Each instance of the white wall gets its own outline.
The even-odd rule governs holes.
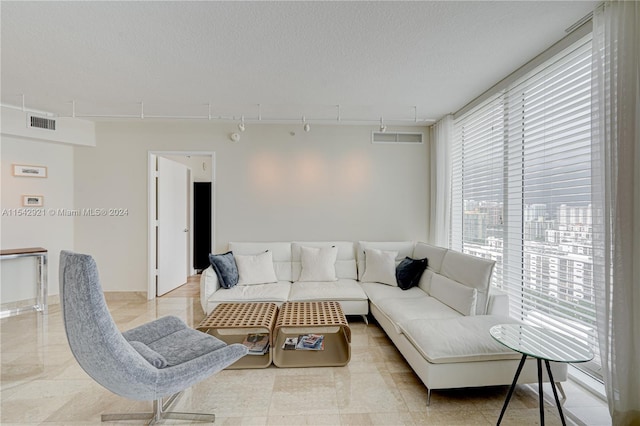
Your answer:
[[[63,249],[73,249],[74,241],[74,217],[53,215],[49,209],[74,209],[73,179],[74,156],[72,146],[2,135],[0,142],[2,191],[1,196],[1,208],[3,212],[0,222],[0,245],[2,249],[33,247],[43,247],[49,251],[49,294],[58,294],[58,272],[59,252]],[[27,259],[2,261],[1,284],[2,293],[0,295],[3,304],[20,300],[35,298],[35,262]],[[15,216],[11,211],[22,211],[22,194],[44,195],[44,208],[32,208],[41,212],[43,216]],[[12,164],[44,165],[48,167],[48,178],[18,177],[12,176]]]
[[[309,133],[303,132],[299,125],[249,125],[238,143],[230,142],[228,137],[236,125],[205,122],[123,122],[119,123],[96,123],[97,147],[75,147],[75,198],[77,207],[126,208],[129,215],[122,217],[76,217],[75,250],[95,255],[105,290],[147,291],[147,151],[212,151],[216,152],[215,179],[216,196],[215,205],[216,252],[225,250],[228,241],[321,240],[374,240],[427,239],[429,187],[429,144],[417,145],[370,144],[372,127],[358,126],[328,126],[314,125]],[[401,129],[423,131],[428,138],[427,128]]]

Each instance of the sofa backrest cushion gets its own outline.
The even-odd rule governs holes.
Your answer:
[[[462,314],[467,316],[476,314],[477,292],[475,288],[464,285],[438,274],[434,273],[432,278],[430,295],[450,307]]]
[[[339,241],[335,242],[304,242],[296,241],[291,244],[291,271],[292,281],[296,281],[300,280],[302,268],[302,247],[322,248],[335,246],[337,249],[337,256],[335,266],[336,277],[339,279],[357,279],[356,257],[355,250],[355,244],[352,242]]]
[[[442,275],[469,287],[477,289],[476,315],[481,315],[486,314],[490,283],[495,261],[490,260],[462,253],[452,250],[448,250],[443,259],[440,272]]]
[[[412,258],[417,259],[428,258],[428,269],[440,274],[442,262],[448,249],[436,246],[431,245],[421,242],[416,242],[413,253]]]
[[[254,255],[262,253],[269,249],[272,254],[274,270],[278,281],[292,281],[291,276],[291,242],[229,242],[229,249],[234,255]]]
[[[448,249],[420,242],[416,242],[412,258],[419,259],[427,258],[428,260],[427,270],[423,273],[419,283],[419,287],[426,292],[430,294],[431,281],[434,273],[439,274],[441,269],[442,262]]]
[[[362,280],[366,267],[365,249],[369,248],[384,251],[392,251],[397,252],[396,260],[395,261],[396,265],[406,257],[413,257],[414,245],[414,241],[388,242],[381,242],[359,241],[357,249],[357,266],[358,280]]]

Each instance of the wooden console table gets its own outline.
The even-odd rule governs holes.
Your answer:
[[[37,287],[36,304],[31,306],[18,307],[6,309],[0,311],[0,318],[3,318],[20,314],[25,312],[38,311],[42,314],[47,314],[48,278],[48,251],[41,247],[29,247],[31,248],[8,249],[0,250],[0,260],[5,260],[29,257],[36,257],[38,261],[38,270]]]

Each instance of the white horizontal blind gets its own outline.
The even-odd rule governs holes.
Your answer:
[[[591,96],[591,41],[589,37],[577,43],[495,96],[456,120],[453,152],[451,247],[472,254],[497,260],[493,284],[510,293],[510,314],[528,323],[544,326],[571,335],[588,343],[597,355],[592,257],[591,157],[590,126]],[[597,357],[591,365],[581,365],[597,376],[600,362]]]

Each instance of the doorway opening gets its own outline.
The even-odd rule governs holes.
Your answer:
[[[147,299],[151,300],[186,283],[188,276],[192,276],[203,269],[202,250],[210,252],[215,245],[214,211],[215,187],[215,153],[207,151],[149,151],[148,156],[148,280]],[[204,233],[194,229],[194,213],[197,207],[199,213],[198,224],[199,230],[206,229]],[[195,198],[202,199],[204,186],[208,209],[202,207]],[[202,226],[203,221],[207,226]]]

